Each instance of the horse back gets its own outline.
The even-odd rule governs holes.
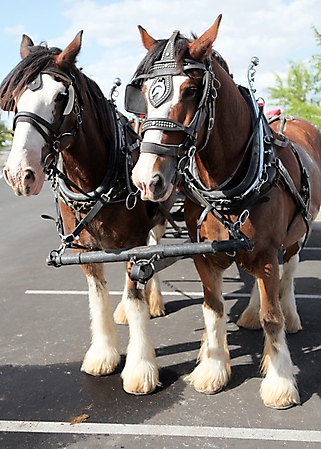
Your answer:
[[[308,176],[310,187],[310,212],[313,218],[317,215],[321,204],[321,134],[317,127],[305,119],[294,117],[288,117],[285,119],[272,123],[271,127],[275,134],[276,139],[280,139],[280,134],[287,137],[291,145],[283,146],[276,145],[278,156],[286,167],[298,190],[300,191],[302,175],[300,166],[298,159],[295,155],[293,148],[297,151],[303,167],[305,169]]]

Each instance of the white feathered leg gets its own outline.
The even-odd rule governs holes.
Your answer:
[[[213,394],[219,392],[227,383],[230,377],[231,372],[230,367],[230,360],[226,337],[226,318],[225,313],[221,316],[208,307],[203,305],[203,312],[205,324],[205,329],[201,349],[199,355],[199,363],[191,374],[185,379],[192,384],[197,391]]]
[[[91,324],[92,342],[90,347],[86,354],[82,365],[81,370],[92,375],[104,375],[109,374],[114,371],[120,360],[118,345],[118,339],[116,327],[113,321],[109,295],[104,281],[92,275],[87,275],[87,281],[89,289],[89,301]],[[102,267],[100,275],[103,269]]]
[[[285,319],[285,325],[287,332],[292,333],[297,332],[302,329],[300,318],[297,311],[294,289],[294,279],[295,271],[298,265],[299,261],[299,254],[294,254],[289,260],[283,264],[283,271],[282,276],[280,282],[280,298],[281,306]]]
[[[256,279],[255,281],[252,290],[249,303],[248,305],[241,315],[237,322],[238,326],[253,330],[260,329],[261,325],[259,316],[260,306],[260,295]]]
[[[123,387],[126,392],[134,394],[146,394],[152,392],[159,385],[158,374],[158,370],[156,363],[155,352],[149,336],[148,330],[150,319],[148,307],[144,297],[145,292],[142,290],[136,290],[133,285],[132,289],[128,289],[130,293],[129,297],[123,298],[126,316],[128,320],[129,328],[129,341],[125,366],[122,372],[121,376],[123,380]]]
[[[280,409],[287,408],[300,403],[300,399],[295,379],[293,373],[293,366],[283,330],[278,335],[274,341],[271,341],[266,333],[266,336],[263,359],[262,360],[262,371],[265,376],[262,382],[260,391],[262,399],[265,405]]]
[[[165,315],[165,313],[160,284],[157,272],[147,284],[146,289],[146,294],[150,315],[150,316],[155,317],[161,316]],[[125,301],[129,294],[128,290],[128,284],[126,280],[122,298],[122,299],[117,306],[114,313],[114,319],[117,324],[129,324],[125,313],[124,299]],[[154,245],[158,244],[163,235],[165,231],[166,225],[157,225],[150,231],[147,243],[147,245]]]
[[[293,367],[285,336],[285,330],[284,319],[279,300],[279,266],[277,258],[277,254],[271,255],[269,263],[265,263],[260,270],[261,277],[258,277],[258,284],[260,291],[261,302],[260,317],[265,336],[265,341],[264,350],[261,367],[264,378],[262,382],[260,391],[262,399],[265,405],[275,408],[287,408],[299,403],[300,399],[293,373]]]

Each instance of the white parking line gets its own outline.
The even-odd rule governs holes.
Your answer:
[[[288,429],[241,428],[219,427],[182,426],[162,425],[119,424],[105,423],[83,423],[72,425],[66,422],[26,421],[10,421],[0,420],[0,431],[5,432],[45,433],[62,434],[103,434],[126,435],[133,435],[190,437],[196,437],[232,439],[265,440],[289,441],[304,442],[321,442],[321,431],[315,431]]]
[[[88,295],[88,291],[84,290],[79,291],[75,290],[26,290],[24,294],[31,295],[84,295]],[[195,291],[162,291],[162,296],[178,296],[199,297],[203,297],[203,293]],[[249,298],[251,293],[240,293],[234,292],[232,293],[223,293],[223,296],[228,299]],[[321,299],[321,295],[305,294],[296,294],[296,299]],[[123,292],[121,291],[111,291],[108,293],[112,296],[121,296]]]

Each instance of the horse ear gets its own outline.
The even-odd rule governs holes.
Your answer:
[[[145,48],[145,49],[149,51],[156,43],[157,41],[151,36],[148,33],[142,26],[138,25],[138,27],[141,37],[142,42]]]
[[[204,33],[197,39],[193,42],[189,44],[189,49],[191,57],[195,60],[200,62],[205,60],[212,52],[212,46],[217,36],[220,23],[222,17],[222,13],[217,18],[212,26]]]
[[[82,39],[83,30],[82,30],[77,33],[77,34],[73,40],[57,57],[56,62],[58,65],[62,64],[71,65],[75,63],[76,62],[76,58],[81,49]]]
[[[28,36],[24,34],[22,36],[22,39],[20,47],[20,54],[22,59],[29,55],[30,51],[30,48],[27,47],[35,46],[31,38]]]

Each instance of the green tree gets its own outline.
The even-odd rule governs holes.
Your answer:
[[[12,139],[12,132],[8,130],[5,124],[5,123],[0,120],[0,152],[1,150],[1,149],[9,145]]]
[[[284,113],[301,117],[310,121],[316,125],[321,129],[321,55],[313,55],[308,65],[304,64],[301,60],[300,62],[290,61],[290,67],[285,81],[276,73],[276,87],[267,88],[267,91],[274,104],[280,105]],[[313,27],[317,44],[321,46],[321,34]]]

